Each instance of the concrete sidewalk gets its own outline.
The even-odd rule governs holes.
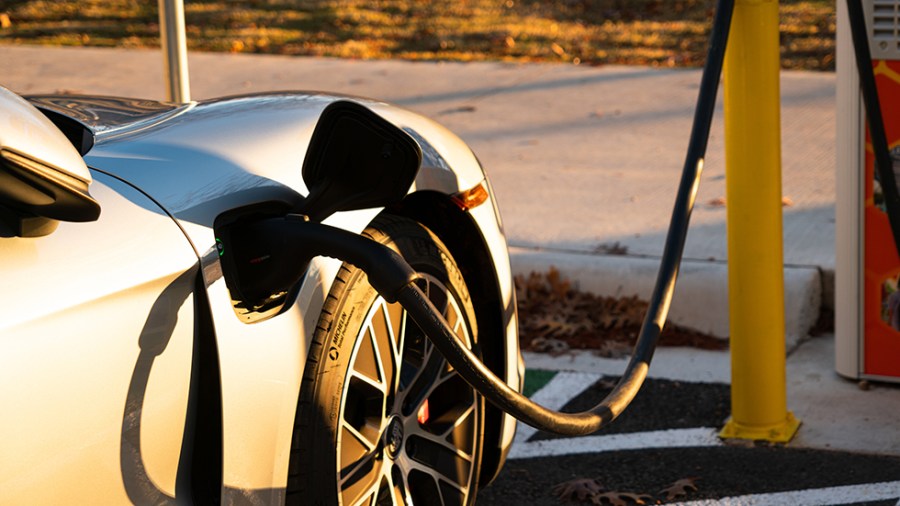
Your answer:
[[[596,67],[550,64],[462,63],[416,63],[397,61],[361,61],[273,56],[191,53],[190,59],[193,99],[203,99],[232,94],[289,89],[323,90],[379,98],[405,106],[442,122],[468,142],[486,166],[499,199],[516,272],[544,271],[553,264],[584,289],[606,294],[647,296],[653,283],[687,143],[701,71],[612,66]],[[823,302],[828,303],[834,263],[834,74],[785,71],[782,75],[783,194],[794,203],[784,209],[784,229],[788,348],[805,336]],[[20,47],[0,46],[0,84],[22,94],[63,91],[163,99],[162,56],[155,50]],[[675,322],[726,338],[728,332],[725,208],[714,201],[725,196],[721,106],[713,128],[701,186],[685,252],[685,261],[670,317]]]

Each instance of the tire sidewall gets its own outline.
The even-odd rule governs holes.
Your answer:
[[[305,383],[301,389],[312,388],[312,423],[294,435],[306,441],[310,451],[299,457],[298,465],[309,470],[310,483],[304,503],[319,505],[338,505],[337,471],[338,465],[336,453],[338,428],[341,418],[343,392],[356,341],[371,309],[380,294],[368,283],[365,273],[350,264],[343,264],[347,275],[344,282],[336,281],[330,293],[337,299],[336,310],[330,315],[324,314],[318,330],[325,333],[316,363],[314,386]],[[382,228],[367,229],[367,235],[399,252],[415,270],[433,276],[443,283],[456,301],[468,327],[473,346],[477,354],[477,332],[474,308],[460,270],[439,239],[423,226],[409,220],[403,220]],[[484,425],[484,400],[476,391],[478,412],[477,431],[468,505],[473,504],[477,489]]]

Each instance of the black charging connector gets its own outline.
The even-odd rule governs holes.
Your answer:
[[[314,256],[323,256],[339,259],[355,265],[367,273],[370,284],[389,302],[396,302],[402,288],[419,278],[416,271],[409,266],[398,253],[363,236],[341,229],[309,221],[305,215],[289,214],[285,216],[242,220],[223,228],[221,233],[223,273],[233,298],[240,298],[250,305],[260,304],[290,290],[304,274]]]

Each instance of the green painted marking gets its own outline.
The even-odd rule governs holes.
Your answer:
[[[548,383],[559,371],[537,370],[528,369],[526,371],[523,389],[523,393],[526,397],[530,397]]]

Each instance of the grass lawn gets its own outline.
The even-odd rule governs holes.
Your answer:
[[[568,62],[594,65],[612,63],[663,66],[700,66],[703,62],[714,2],[710,0],[556,0],[552,1],[486,0],[184,0],[189,44],[192,50],[246,52],[362,58],[398,58],[414,60],[488,60]],[[0,30],[0,44],[32,44],[149,47],[159,46],[157,4],[155,0],[4,0],[0,2],[0,22],[4,13],[8,20]],[[781,1],[781,42],[784,67],[815,70],[834,69],[835,4],[829,0]]]

